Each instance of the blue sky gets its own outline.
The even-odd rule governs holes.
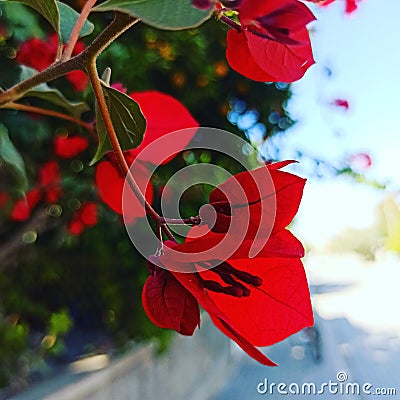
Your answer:
[[[397,162],[400,158],[399,134],[400,104],[400,25],[398,21],[400,10],[400,0],[362,0],[357,11],[351,16],[344,15],[344,2],[339,0],[327,8],[315,10],[318,21],[311,27],[314,53],[317,64],[308,71],[303,79],[293,85],[293,97],[288,106],[290,114],[298,122],[294,128],[286,134],[282,143],[289,152],[292,147],[305,150],[309,154],[331,161],[342,158],[346,154],[366,152],[372,156],[373,164],[367,173],[367,177],[389,183],[389,189],[384,193],[352,182],[332,179],[322,182],[309,181],[298,218],[297,229],[304,238],[320,244],[347,225],[361,227],[370,225],[374,218],[374,208],[381,198],[400,189],[400,169]],[[347,98],[351,106],[348,112],[332,108],[328,103],[336,98]],[[331,69],[332,75],[328,77],[326,67]]]

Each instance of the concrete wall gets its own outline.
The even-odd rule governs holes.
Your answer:
[[[157,399],[170,400],[206,400],[225,383],[233,369],[233,358],[230,341],[215,328],[209,320],[204,320],[200,330],[192,337],[176,336],[168,352],[160,357],[156,354],[152,345],[145,346],[114,361],[107,367],[99,371],[88,374],[67,374],[33,388],[13,398],[15,400],[141,400],[153,400]]]

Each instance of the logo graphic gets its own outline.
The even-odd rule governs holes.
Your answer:
[[[198,217],[201,221],[199,226],[192,228],[188,225],[168,225],[173,233],[185,237],[186,241],[199,239],[211,231],[222,234],[213,246],[195,253],[182,253],[169,248],[168,253],[176,262],[175,272],[194,272],[190,264],[196,262],[205,262],[205,270],[214,267],[237,251],[245,239],[251,222],[250,206],[258,209],[257,227],[252,239],[247,258],[255,257],[265,245],[271,233],[276,213],[276,194],[272,179],[267,168],[261,168],[251,183],[251,192],[245,191],[239,175],[234,176],[220,166],[209,163],[195,163],[184,167],[173,174],[164,186],[161,198],[161,214],[170,221]],[[163,136],[145,147],[130,166],[131,173],[143,192],[150,183],[153,174],[159,165],[166,164],[176,153],[176,144],[181,141],[188,142],[193,135],[193,129],[183,129]],[[221,153],[229,157],[246,171],[259,167],[254,161],[251,165],[249,154],[257,155],[256,150],[248,142],[229,132],[213,128],[199,128],[193,141],[186,147],[186,151],[205,150]],[[133,193],[126,179],[123,194],[123,214],[125,226],[132,242],[140,253],[146,258],[160,252],[162,248],[161,235],[147,219],[142,223],[131,224],[128,216],[132,214],[131,207],[138,206],[132,203]],[[219,189],[224,200],[203,205],[196,216],[180,215],[179,208],[183,194],[197,184],[208,184]],[[156,160],[155,165],[150,165],[142,161],[148,159],[151,154],[151,160]],[[229,222],[226,227],[222,222],[226,220]]]

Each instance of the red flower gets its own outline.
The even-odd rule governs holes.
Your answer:
[[[298,208],[305,180],[277,170],[289,162],[275,164],[253,171],[248,171],[238,175],[238,187],[242,187],[248,197],[248,213],[251,217],[251,223],[243,238],[235,250],[227,252],[230,242],[237,239],[230,234],[214,233],[205,225],[193,228],[189,239],[182,244],[167,243],[164,255],[150,257],[150,267],[153,271],[143,289],[143,302],[146,313],[155,324],[186,334],[192,334],[199,322],[193,298],[210,316],[216,326],[251,356],[265,365],[276,365],[259,351],[255,346],[267,346],[277,342],[313,323],[309,292],[303,267],[300,258],[305,254],[301,243],[285,228],[294,216]],[[272,226],[262,227],[261,237],[252,230],[253,219],[262,215],[261,209],[270,207],[270,198],[276,195],[276,216]],[[268,195],[261,186],[257,200],[252,180],[259,178],[261,169],[269,171],[276,190]],[[232,225],[237,216],[241,221],[241,212],[237,214],[235,199],[230,198]],[[235,188],[231,178],[216,189],[217,193]],[[263,243],[255,257],[250,257],[254,244],[262,239]],[[161,275],[156,266],[167,269]],[[270,237],[262,237],[266,232],[271,232]],[[227,197],[231,197],[231,193],[224,192]]]
[[[150,271],[150,275],[145,283],[142,294],[142,302],[148,316],[153,323],[162,328],[172,329],[184,335],[192,335],[196,326],[200,326],[200,313],[198,303],[195,297],[168,271],[157,266],[148,261],[148,267]]]
[[[42,194],[39,189],[35,188],[30,191],[26,194],[25,198],[17,200],[12,209],[11,213],[10,218],[15,221],[23,221],[27,220],[30,216],[32,211],[36,206],[42,198]]]
[[[191,129],[193,135],[184,135],[185,141],[180,141],[178,145],[175,140],[171,145],[170,153],[171,157],[166,160],[158,160],[157,153],[149,154],[140,157],[140,160],[150,162],[156,165],[164,164],[171,160],[178,152],[187,146],[188,142],[195,134],[199,125],[183,104],[170,95],[155,91],[148,91],[144,92],[133,92],[128,95],[138,103],[145,118],[147,123],[144,139],[140,146],[129,151],[130,155],[135,157],[147,146],[162,136],[178,130],[187,129]]]
[[[336,99],[331,102],[331,103],[333,106],[340,107],[347,111],[349,108],[349,104],[348,100],[342,99]]]
[[[372,160],[369,154],[361,152],[362,153],[357,153],[352,155],[349,159],[349,163],[350,167],[358,172],[362,172],[366,170],[372,166]]]
[[[70,82],[74,90],[78,92],[81,92],[85,90],[88,84],[89,80],[88,76],[82,71],[81,70],[77,70],[71,72],[66,75],[67,80]]]
[[[201,10],[207,10],[214,6],[214,2],[211,0],[192,0],[191,2],[192,6]]]
[[[0,192],[0,209],[4,207],[8,201],[9,200],[9,196],[8,194],[4,192]]]
[[[354,12],[358,7],[357,3],[361,0],[346,0],[346,5],[345,10],[346,14],[350,14]],[[316,3],[321,6],[327,6],[337,0],[307,0]]]
[[[61,182],[61,175],[59,165],[54,161],[49,161],[41,166],[39,170],[38,182],[40,187],[43,191],[45,195],[45,199],[47,203],[53,203],[57,202],[60,197],[62,193]]]
[[[123,215],[122,201],[125,178],[120,171],[114,157],[110,156],[112,161],[106,161],[99,163],[96,169],[96,182],[101,200],[109,206],[114,211],[119,214]],[[135,178],[136,182],[141,189],[142,193],[145,193],[146,200],[151,203],[153,198],[153,188],[151,184],[147,179],[147,175],[144,164],[140,166],[138,162],[136,165]],[[127,211],[126,209],[124,214],[126,221],[134,222],[136,218],[144,217],[146,215],[144,207],[137,199],[133,193],[128,192],[127,196],[131,196],[129,201],[131,205]],[[128,154],[125,153],[128,163],[133,161]]]
[[[56,34],[48,35],[48,39],[44,41],[37,38],[30,39],[23,43],[17,54],[16,59],[20,64],[33,68],[39,71],[43,70],[53,63],[56,60],[58,48],[58,38]],[[82,71],[72,71],[66,75],[66,77],[76,91],[82,91],[86,89],[89,80],[86,74]],[[72,55],[78,54],[84,50],[85,46],[82,42],[77,42]]]
[[[79,210],[75,214],[73,218],[70,222],[68,226],[68,231],[73,235],[77,236],[81,234],[86,227],[91,227],[96,225],[98,221],[97,210],[97,204],[92,202],[88,202],[83,204]]]
[[[125,94],[127,93],[127,89],[125,88],[121,82],[116,82],[112,84],[111,83],[111,87]]]
[[[162,136],[177,130],[188,128],[192,128],[192,135],[184,135],[185,140],[183,140],[178,144],[175,140],[171,145],[171,157],[167,160],[159,160],[159,156],[156,151],[139,158],[143,162],[150,162],[156,165],[165,163],[186,146],[197,130],[198,124],[183,105],[171,96],[155,91],[131,93],[130,97],[137,101],[147,121],[147,125],[144,139],[139,147],[128,151],[124,153],[128,163],[131,164],[145,147]],[[112,209],[119,214],[123,214],[122,205],[122,197],[124,182],[124,176],[120,172],[113,155],[110,161],[105,161],[98,164],[96,171],[96,181],[101,199]],[[144,163],[136,163],[135,177],[147,200],[151,203],[153,196],[153,188],[146,175]],[[137,218],[145,216],[145,210],[133,194],[128,195],[132,197],[129,203],[134,205],[125,210],[125,219],[132,222]]]
[[[57,202],[62,193],[61,182],[61,176],[58,164],[54,161],[49,161],[41,166],[38,172],[38,182],[37,187],[28,192],[24,198],[17,200],[12,209],[10,217],[15,221],[26,221],[30,216],[32,211],[43,198],[48,203],[53,203]]]
[[[76,156],[80,153],[87,149],[88,145],[88,141],[85,137],[79,136],[70,136],[68,137],[56,136],[54,140],[54,150],[56,155],[63,158],[72,158]]]
[[[231,234],[242,232],[247,225],[247,230],[244,236],[247,239],[261,238],[267,236],[272,232],[277,232],[288,226],[297,212],[302,195],[305,180],[295,175],[278,170],[295,161],[285,161],[267,165],[255,170],[242,172],[230,178],[211,192],[209,197],[210,205],[202,207],[200,215],[203,222],[207,224],[213,232],[227,232],[230,228]]]
[[[356,10],[358,6],[357,4],[357,0],[346,0],[346,5],[345,12],[348,14],[350,14]]]
[[[296,0],[272,0],[266,1],[242,0],[238,7],[240,24],[240,28],[228,30],[226,55],[228,62],[232,68],[241,74],[255,81],[273,81],[292,82],[301,78],[309,67],[314,63],[309,35],[306,25],[316,19],[311,11],[302,3]]]
[[[55,56],[52,44],[48,40],[47,42],[37,38],[33,38],[23,43],[17,54],[16,59],[19,63],[35,69],[39,71],[42,71],[55,61]]]

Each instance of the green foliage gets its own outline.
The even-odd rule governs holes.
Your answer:
[[[50,334],[55,335],[61,335],[65,334],[70,330],[73,325],[73,322],[70,317],[67,311],[66,310],[62,310],[60,311],[52,314],[50,320],[49,326],[49,330]]]
[[[32,97],[37,98],[43,100],[63,109],[73,116],[79,117],[85,112],[89,110],[89,106],[84,102],[70,101],[62,94],[60,90],[51,87],[47,84],[42,84],[25,93],[23,97]],[[21,71],[20,82],[38,73],[39,72],[31,68],[25,66],[21,66]]]
[[[62,2],[58,1],[57,0],[57,4],[60,15],[60,23],[59,32],[61,39],[63,43],[67,43],[70,36],[73,28],[79,15],[75,10]],[[79,37],[84,37],[90,35],[94,29],[94,25],[90,21],[86,20],[80,32]]]
[[[42,15],[51,25],[56,32],[59,32],[60,18],[58,9],[57,4],[55,0],[0,0],[3,1],[7,1],[18,2],[26,5],[34,9]]]
[[[45,30],[40,26],[39,21],[40,15],[37,13],[32,12],[30,7],[27,7],[22,4],[15,3],[11,1],[6,2],[3,0],[0,2],[0,6],[3,6],[6,14],[8,23],[12,26],[13,32],[13,36],[15,40],[22,41],[26,40],[32,37],[43,37]],[[5,3],[4,5],[1,3]]]
[[[386,184],[376,180],[366,178],[363,174],[355,172],[353,169],[348,166],[347,167],[341,168],[336,171],[337,176],[338,175],[343,175],[348,176],[353,179],[355,180],[355,182],[364,184],[373,187],[377,189],[384,189],[386,188]]]
[[[203,11],[193,7],[190,0],[177,0],[173,1],[167,0],[149,0],[145,1],[139,0],[108,0],[95,8],[94,11],[112,11],[117,10],[129,14],[134,17],[140,18],[145,23],[149,25],[160,29],[173,30],[186,29],[195,27],[201,24],[211,16],[213,10]]]
[[[0,124],[0,162],[4,162],[12,171],[16,178],[17,188],[22,191],[26,190],[28,185],[28,181],[24,161],[20,154],[11,141],[7,129],[4,125]],[[1,169],[1,163],[0,166]]]
[[[384,222],[385,230],[385,249],[399,253],[400,253],[400,205],[393,198],[389,197],[380,205],[380,215]]]
[[[1,1],[18,2],[28,6],[34,9],[44,17],[50,24],[54,30],[59,36],[63,44],[67,42],[74,26],[79,15],[73,8],[62,2],[54,0],[0,0]],[[81,30],[79,37],[83,37],[91,34],[94,29],[94,25],[87,20]]]
[[[360,254],[369,259],[374,259],[376,252],[380,250],[400,252],[400,205],[394,198],[390,196],[381,201],[376,208],[374,221],[371,226],[364,228],[346,228],[330,241],[328,249],[335,252],[355,252]]]
[[[6,386],[10,378],[16,376],[23,378],[26,373],[24,371],[23,355],[28,348],[28,332],[27,328],[17,321],[17,315],[12,315],[7,318],[4,317],[0,310],[0,388]]]

